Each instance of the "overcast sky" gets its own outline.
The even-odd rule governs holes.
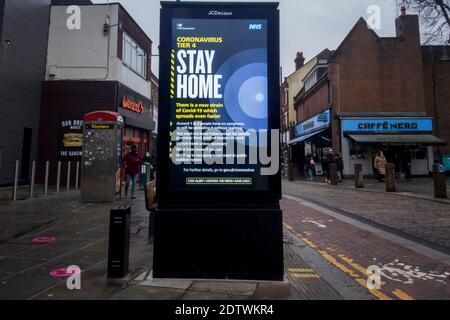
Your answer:
[[[395,0],[280,0],[281,40],[281,62],[283,69],[283,76],[287,76],[294,71],[294,59],[297,51],[303,51],[307,61],[325,48],[336,49],[358,19],[360,17],[368,18],[367,8],[372,5],[378,5],[381,10],[381,28],[375,31],[381,36],[391,36],[395,35],[394,20],[399,12],[395,5]],[[120,2],[134,18],[154,42],[154,54],[159,42],[159,16],[160,0],[110,0],[110,2]],[[153,67],[154,74],[158,74],[158,60],[153,58]],[[93,0],[94,3],[105,3],[107,0]],[[246,0],[251,3],[254,0]],[[255,0],[260,2],[265,0]]]

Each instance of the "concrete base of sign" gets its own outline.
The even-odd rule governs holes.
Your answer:
[[[155,215],[155,230],[153,272],[154,278],[212,279],[234,279],[282,281],[284,273],[283,256],[282,214],[280,209],[227,209],[165,210],[158,210]]]

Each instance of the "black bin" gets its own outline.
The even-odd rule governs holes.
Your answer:
[[[129,252],[130,230],[131,207],[120,207],[111,209],[110,214],[109,246],[108,253],[108,267],[107,274],[108,278],[125,278],[128,272],[129,262]]]

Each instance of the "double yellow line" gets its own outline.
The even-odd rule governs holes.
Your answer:
[[[317,252],[328,261],[336,267],[343,272],[347,274],[359,284],[363,287],[367,289],[372,295],[381,300],[392,300],[393,298],[384,293],[380,290],[376,289],[370,289],[367,285],[367,278],[371,276],[371,275],[365,268],[360,265],[356,263],[351,259],[342,254],[338,254],[337,257],[343,261],[344,263],[339,262],[338,260],[325,250],[320,250],[317,245],[310,240],[300,234],[295,232],[293,227],[286,223],[284,223],[284,227],[292,232],[309,246]],[[398,288],[391,292],[397,298],[403,300],[414,300],[413,298]],[[385,282],[381,282],[381,285],[385,285]],[[363,275],[361,278],[361,274]]]

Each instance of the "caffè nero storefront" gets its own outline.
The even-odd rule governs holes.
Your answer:
[[[374,175],[373,161],[376,155],[379,151],[383,151],[389,163],[393,163],[396,169],[396,173],[401,176],[425,176],[431,173],[434,160],[433,155],[433,146],[445,145],[445,141],[433,135],[433,119],[429,117],[357,117],[353,118],[349,117],[340,117],[341,127],[342,154],[344,163],[344,175],[354,175],[354,165],[360,162],[363,166],[363,171],[365,175]]]

